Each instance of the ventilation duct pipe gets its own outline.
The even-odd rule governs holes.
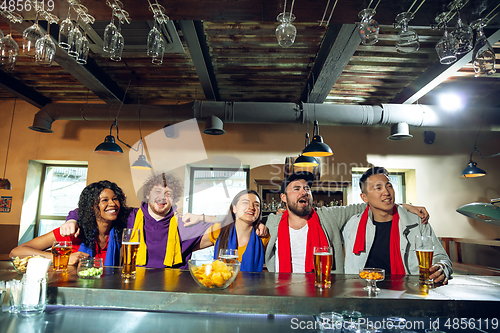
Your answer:
[[[141,121],[154,121],[163,120],[167,121],[178,122],[193,118],[192,115],[193,103],[178,105],[154,106],[156,105],[144,105],[140,106],[131,104],[123,104],[120,110],[120,104],[113,105],[103,104],[70,104],[62,103],[60,104],[48,104],[39,110],[34,119],[33,125],[29,127],[31,130],[47,133],[52,133],[51,126],[55,120],[71,120],[76,121],[80,120],[87,121],[113,121],[119,112],[119,120],[128,121],[139,121],[139,106],[140,108],[140,117]]]
[[[309,103],[300,105],[288,103],[230,102],[194,101],[196,102],[180,105],[166,105],[162,106],[146,105],[140,107],[140,119],[144,121],[155,121],[178,122],[194,118],[202,121],[213,115],[217,116],[225,123],[303,123],[307,121],[318,120],[321,125],[351,125],[355,126],[390,125],[404,122],[411,126],[459,128],[473,130],[478,128],[483,116],[483,123],[491,126],[500,125],[500,109],[468,109],[458,113],[449,113],[435,106],[419,105],[384,104],[380,106],[318,104]],[[51,133],[51,125],[56,120],[90,120],[110,121],[114,120],[121,105],[91,104],[47,104],[35,116],[33,124],[30,128],[36,131]],[[119,121],[139,121],[139,105],[126,104],[121,106],[119,117]]]

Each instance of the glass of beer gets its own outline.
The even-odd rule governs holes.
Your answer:
[[[429,270],[432,265],[433,256],[434,250],[433,240],[431,236],[415,236],[415,249],[418,260],[419,266],[419,282],[423,284],[429,285],[433,285],[433,280],[429,278],[430,275]]]
[[[331,287],[331,272],[333,260],[333,251],[332,247],[324,246],[314,247],[313,251],[314,255],[315,284],[316,287],[322,289]]]
[[[140,242],[140,230],[136,229],[124,228],[122,238],[123,259],[122,276],[126,279],[135,279],[136,273],[136,258]]]
[[[54,241],[52,247],[51,252],[53,256],[53,271],[62,272],[67,272],[68,268],[69,258],[72,252],[72,241]]]
[[[238,253],[236,249],[220,249],[219,252],[219,259],[223,260],[225,262],[229,262],[232,260],[238,260],[239,258]]]

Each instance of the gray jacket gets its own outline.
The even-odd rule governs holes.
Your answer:
[[[414,245],[415,236],[419,235],[432,236],[434,245],[434,249],[433,264],[441,263],[448,279],[452,273],[452,263],[434,232],[430,224],[422,224],[421,220],[418,216],[408,212],[402,207],[398,205],[399,221],[400,241],[400,246],[401,254],[406,273],[414,275],[419,273],[418,261],[415,251],[415,243]],[[365,251],[357,255],[353,253],[353,249],[356,237],[358,227],[362,213],[358,214],[350,219],[344,227],[342,231],[345,247],[345,274],[359,274],[359,268],[364,268],[374,240],[376,227],[373,223],[372,213],[370,209],[368,216],[368,222],[366,228],[366,238]]]
[[[319,217],[320,223],[325,233],[329,243],[333,247],[334,255],[334,273],[343,273],[344,265],[344,256],[340,231],[342,227],[350,218],[356,214],[361,213],[367,208],[366,203],[346,206],[324,207],[317,209],[316,211]],[[270,240],[265,253],[265,260],[267,268],[270,272],[275,272],[276,244],[278,233],[278,226],[282,215],[269,214],[266,226],[269,228]]]

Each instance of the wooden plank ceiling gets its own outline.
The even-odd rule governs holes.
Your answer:
[[[327,19],[333,3],[326,0],[295,0],[293,11],[296,17],[297,38],[293,46],[287,49],[281,48],[276,42],[275,31],[278,24],[275,17],[283,10],[284,0],[213,0],[159,1],[172,21],[172,36],[179,39],[176,52],[166,52],[161,66],[154,66],[145,51],[147,36],[152,24],[152,15],[146,2],[123,0],[124,8],[130,13],[131,23],[121,26],[126,45],[121,62],[110,61],[108,53],[101,51],[103,32],[111,17],[111,9],[101,0],[81,0],[97,20],[88,32],[91,45],[89,64],[82,66],[77,64],[59,48],[56,61],[51,67],[41,67],[22,53],[22,31],[34,22],[34,11],[20,13],[24,18],[24,23],[13,26],[13,36],[21,50],[15,69],[9,72],[2,69],[0,80],[0,99],[21,97],[40,107],[49,102],[76,102],[133,103],[167,105],[188,103],[197,100],[209,100],[257,102],[305,102],[311,97],[318,103],[378,105],[395,101],[403,103],[409,90],[422,88],[415,86],[416,79],[429,75],[428,68],[436,68],[435,77],[444,69],[435,64],[438,60],[434,47],[443,34],[443,30],[431,29],[435,16],[444,11],[449,1],[433,0],[425,2],[409,25],[418,33],[420,40],[420,51],[410,54],[398,54],[394,47],[398,31],[393,25],[395,16],[409,8],[414,0],[381,0],[374,18],[381,24],[378,44],[371,46],[360,45],[354,24],[359,21],[358,12],[369,5],[367,0],[339,0],[329,25],[318,25],[328,2]],[[500,90],[500,72],[486,77],[475,78],[472,65],[466,64],[428,94],[419,99],[420,103],[435,104],[435,92],[457,90],[467,92],[469,103],[476,105],[499,106],[496,96]],[[498,0],[469,0],[462,12],[462,19],[467,23],[484,16],[498,4]],[[56,6],[52,13],[63,19],[67,16],[68,6],[64,0],[55,0]],[[500,14],[487,27],[486,34],[490,35],[500,29]],[[6,35],[9,30],[8,22],[2,17],[0,28]],[[50,32],[57,41],[58,25],[52,25]],[[500,57],[500,43],[495,43],[498,64]],[[47,23],[40,21],[40,25],[45,28]]]

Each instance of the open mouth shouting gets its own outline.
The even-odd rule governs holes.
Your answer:
[[[304,197],[299,198],[298,202],[299,204],[307,206],[309,203],[309,198],[306,196],[302,196]]]

